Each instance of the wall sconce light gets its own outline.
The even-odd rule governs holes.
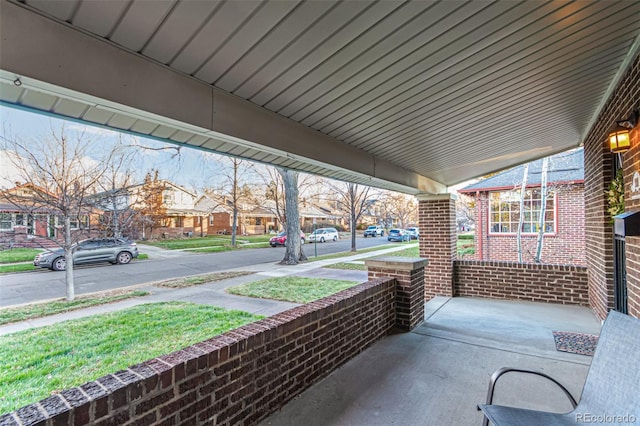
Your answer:
[[[616,127],[609,135],[609,143],[611,152],[616,153],[621,153],[630,149],[630,131],[636,125],[638,116],[638,111],[634,111],[626,120],[621,120],[616,122]]]

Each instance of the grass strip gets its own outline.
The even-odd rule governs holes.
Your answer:
[[[33,261],[36,255],[43,251],[38,249],[22,248],[15,248],[12,249],[0,251],[0,263],[15,263],[20,262]]]
[[[387,249],[390,247],[386,245],[379,246],[373,247],[357,250],[356,252],[348,251],[325,255],[315,257],[311,256],[308,256],[309,260],[315,261],[318,260],[323,260],[339,258],[377,251]],[[305,244],[305,253],[307,247]],[[312,243],[307,244],[311,245]]]
[[[159,247],[171,250],[184,249],[204,248],[216,246],[231,246],[231,235],[216,235],[218,236],[198,237],[185,239],[150,241],[144,241],[143,244]],[[271,236],[269,235],[258,235],[254,236],[236,236],[236,243],[240,245],[248,243],[261,243],[268,242]]]
[[[9,273],[29,271],[32,271],[36,269],[33,263],[21,263],[23,264],[4,265],[0,265],[0,274]]]
[[[252,274],[252,272],[242,271],[235,271],[231,272],[220,272],[200,275],[180,278],[167,280],[154,283],[154,286],[158,287],[173,288],[184,288],[222,280]]]
[[[271,278],[254,282],[231,287],[225,289],[228,293],[232,294],[265,299],[270,299],[300,303],[307,303],[330,295],[360,283],[355,281],[312,278],[293,276],[287,276],[285,277]]]
[[[63,313],[89,307],[111,303],[135,297],[139,297],[149,295],[149,292],[139,291],[111,291],[98,296],[79,296],[75,300],[70,302],[62,299],[44,303],[32,304],[18,307],[0,308],[0,325]]]
[[[185,249],[185,251],[203,253],[220,252],[233,250],[231,246],[212,246],[210,247],[206,247],[189,249]]]
[[[353,263],[345,262],[339,262],[341,263],[337,263],[325,266],[324,268],[336,269],[347,270],[367,270],[367,269],[366,265],[362,264]]]
[[[216,307],[182,302],[168,302],[140,305],[119,311],[60,323],[45,327],[28,330],[0,337],[0,397],[0,413],[9,412],[64,390],[167,353],[172,352],[257,320],[262,317],[239,311],[231,311]]]
[[[419,247],[416,243],[415,245],[409,247],[403,250],[387,253],[386,252],[385,256],[404,257],[419,257]]]

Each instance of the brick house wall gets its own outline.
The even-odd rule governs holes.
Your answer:
[[[607,136],[616,121],[628,117],[634,108],[639,108],[640,98],[640,55],[637,55],[598,117],[596,122],[584,141],[585,157],[585,223],[586,255],[589,272],[589,296],[591,308],[603,320],[609,309],[613,308],[614,268],[613,263],[613,231],[607,211],[605,192],[613,178],[613,155],[609,150]],[[640,273],[638,267],[638,254],[640,243],[637,238],[628,238],[627,243],[627,282],[629,293],[629,312],[636,317],[640,316]],[[630,175],[637,164],[639,139],[637,126],[632,134],[631,151],[623,154],[624,162],[625,190],[630,191]],[[640,209],[636,201],[626,200],[629,211]]]
[[[586,266],[585,241],[584,200],[584,185],[580,183],[566,185],[556,188],[556,210],[557,232],[552,235],[545,235],[543,243],[542,263],[581,265]],[[492,234],[488,232],[489,224],[488,192],[484,191],[479,193],[479,200],[476,204],[476,218],[482,221],[482,225],[476,228],[477,234],[475,241],[475,254],[467,258],[479,260],[518,261],[517,240],[515,234]],[[537,235],[522,235],[523,255],[523,262],[533,262],[536,250],[537,240]]]
[[[336,294],[241,327],[210,339],[68,390],[0,417],[0,424],[7,425],[143,425],[209,425],[256,424],[307,388],[390,332],[396,322],[396,281],[393,277],[369,281]]]
[[[454,288],[455,296],[467,296],[488,298],[589,306],[588,275],[586,266],[522,263],[514,262],[455,260],[454,265]]]
[[[205,231],[205,235],[230,234],[232,229],[231,224],[231,215],[226,212],[216,212],[209,214],[213,219],[213,224],[210,223],[210,217],[206,217],[203,224]],[[240,233],[240,227],[238,223],[238,233]]]

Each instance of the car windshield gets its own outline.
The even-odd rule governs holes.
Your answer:
[[[286,231],[281,231],[281,232],[276,235],[278,236],[286,236]]]
[[[388,232],[390,233],[395,233],[393,234],[398,233],[398,235],[401,231],[397,229],[393,229]]]

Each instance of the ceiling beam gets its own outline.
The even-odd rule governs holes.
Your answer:
[[[0,66],[4,71],[34,82],[44,82],[48,90],[60,96],[83,101],[133,117],[161,121],[164,125],[213,137],[218,137],[237,144],[293,157],[317,165],[324,165],[328,168],[371,177],[372,186],[384,186],[386,181],[393,187],[416,193],[440,193],[446,191],[445,185],[398,166],[298,123],[155,62],[106,41],[34,12],[25,6],[1,0],[0,33],[3,42],[0,51]]]

